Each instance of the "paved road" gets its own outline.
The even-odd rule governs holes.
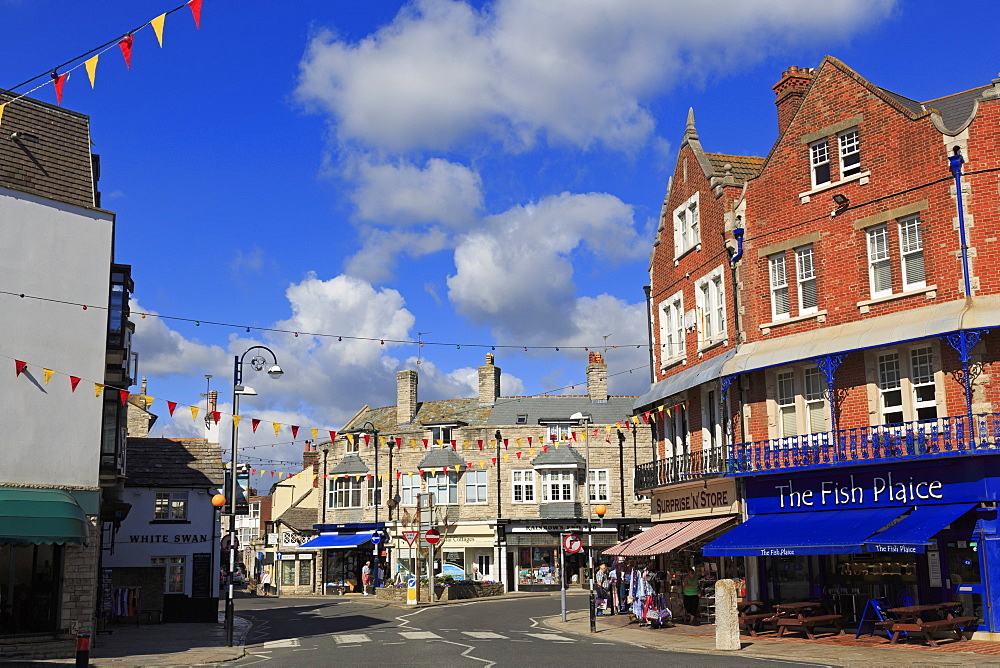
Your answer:
[[[720,666],[813,665],[780,661],[744,659],[645,648],[586,636],[556,633],[542,624],[543,618],[560,613],[559,596],[480,601],[409,610],[347,599],[241,599],[238,606],[240,616],[250,618],[254,626],[247,640],[248,657],[228,665],[283,667],[329,665],[352,666],[480,666],[604,666],[641,665]],[[583,596],[570,596],[569,608],[583,607],[586,600]]]

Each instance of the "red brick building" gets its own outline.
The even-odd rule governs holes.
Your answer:
[[[986,582],[991,571],[1000,572],[1000,553],[993,548],[999,480],[991,478],[1000,428],[997,387],[990,382],[1000,348],[1000,274],[993,268],[1000,217],[1000,79],[975,89],[920,103],[879,87],[830,56],[815,69],[790,67],[775,86],[779,136],[765,159],[704,153],[691,114],[664,205],[650,264],[650,302],[655,383],[635,408],[655,432],[660,458],[637,468],[637,488],[650,490],[654,505],[674,488],[716,485],[735,478],[747,522],[708,545],[705,555],[765,558],[746,561],[748,578],[767,599],[810,598],[844,590],[913,601],[960,600],[984,630],[1000,628],[1000,617],[992,622]],[[851,580],[857,556],[894,576],[877,586]],[[886,493],[892,473],[921,492]],[[712,524],[723,531],[734,521]]]

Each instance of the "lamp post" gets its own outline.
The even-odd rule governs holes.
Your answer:
[[[501,431],[498,428],[495,432],[496,452],[496,462],[497,484],[496,490],[497,502],[497,516],[496,535],[497,547],[495,561],[496,580],[504,584],[502,577],[501,579],[502,568],[505,558],[501,536],[502,501],[501,490],[501,452],[500,448],[502,439]]]
[[[596,601],[595,582],[591,511],[589,465],[590,461],[589,442],[589,425],[592,419],[591,413],[576,412],[570,419],[578,420],[585,428],[585,480],[584,491],[586,500],[588,545],[589,599],[590,632],[596,633]]]
[[[227,643],[229,647],[233,647],[234,623],[234,595],[232,575],[235,570],[236,540],[236,504],[238,495],[237,464],[238,430],[234,421],[231,438],[231,450],[230,469],[231,483],[228,491],[230,496],[229,501],[230,521],[228,533],[229,557],[229,573],[225,611],[225,620]],[[252,346],[240,356],[236,356],[234,361],[233,416],[239,416],[239,396],[244,395],[252,396],[257,394],[253,388],[244,386],[242,369],[246,356],[255,350],[266,351],[274,362],[268,367],[267,372],[274,379],[284,374],[277,362],[275,353],[265,346]],[[263,371],[267,365],[267,358],[257,354],[248,361],[255,371]]]
[[[372,422],[368,421],[362,425],[362,430],[366,433],[370,431],[372,434],[374,453],[374,483],[372,497],[374,508],[374,522],[376,526],[375,532],[378,528],[379,507],[381,492],[378,468],[378,430]],[[379,555],[379,543],[373,541],[373,595],[374,595],[379,584],[379,570],[380,566]]]

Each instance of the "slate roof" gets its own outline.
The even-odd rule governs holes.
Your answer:
[[[330,472],[331,475],[335,474],[339,475],[346,474],[366,474],[370,471],[357,453],[347,453],[344,457]]]
[[[452,448],[448,446],[449,447],[430,449],[418,465],[418,469],[443,468],[450,468],[454,466],[465,466],[466,462],[460,458]]]
[[[632,411],[632,405],[636,397],[614,396],[609,397],[607,403],[595,403],[587,396],[570,396],[563,395],[544,397],[504,397],[498,400],[485,423],[498,426],[517,425],[517,415],[527,415],[525,425],[537,425],[541,419],[569,420],[570,416],[578,412],[592,414],[591,424],[613,424],[630,416]]]
[[[137,487],[216,487],[224,483],[225,474],[219,444],[210,444],[204,439],[181,439],[138,437],[129,437],[126,446],[126,486]]]
[[[583,466],[586,462],[585,458],[571,446],[563,445],[558,448],[552,447],[535,458],[532,462],[532,467],[562,465],[574,465]]]
[[[713,153],[706,153],[716,175],[725,176],[727,164],[731,166],[731,173],[737,185],[741,185],[756,175],[764,163],[765,158],[761,157],[743,156]]]
[[[945,127],[949,129],[957,129],[961,127],[973,112],[976,100],[980,97],[985,90],[992,87],[992,85],[977,88],[924,102],[923,107],[930,109],[935,109],[941,114]]]
[[[413,424],[418,425],[424,423],[445,423],[455,421],[471,426],[477,426],[486,423],[491,407],[479,403],[478,398],[466,398],[435,401],[420,402]],[[399,430],[396,420],[396,405],[366,410],[344,426],[343,431],[360,429],[365,422],[371,422],[381,432],[394,432]]]
[[[316,488],[312,488],[278,517],[277,520],[300,532],[313,531],[313,526],[317,521],[317,508],[313,507],[305,507],[300,504],[312,495],[317,492]]]

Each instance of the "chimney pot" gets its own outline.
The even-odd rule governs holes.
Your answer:
[[[405,370],[397,372],[397,396],[396,413],[397,423],[401,425],[411,424],[416,414],[418,405],[418,373],[414,370]]]

